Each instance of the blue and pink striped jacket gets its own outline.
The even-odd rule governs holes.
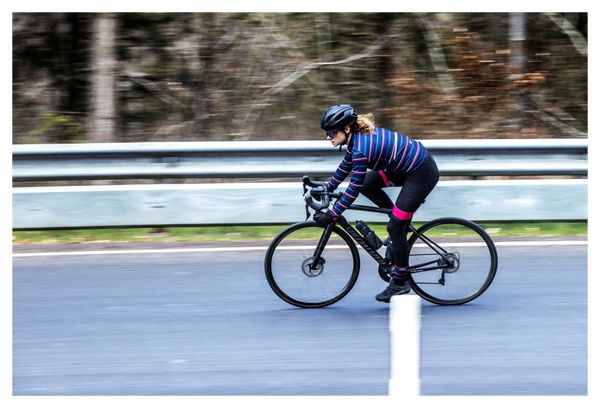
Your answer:
[[[418,169],[429,156],[427,149],[419,142],[404,135],[381,128],[375,128],[374,134],[354,134],[346,151],[344,158],[327,185],[330,191],[334,191],[346,177],[351,174],[349,186],[330,211],[334,217],[337,217],[354,202],[361,190],[365,177],[367,169],[383,172],[384,178],[387,174],[410,173]]]

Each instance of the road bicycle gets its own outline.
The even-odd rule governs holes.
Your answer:
[[[282,299],[292,305],[304,308],[318,308],[332,305],[346,296],[353,288],[358,278],[360,269],[360,258],[356,243],[362,247],[377,263],[379,276],[386,282],[390,281],[391,258],[387,247],[383,256],[379,253],[385,246],[369,227],[361,221],[355,221],[362,234],[349,223],[343,215],[334,223],[322,228],[312,219],[291,225],[273,239],[265,256],[265,274],[271,289]],[[498,263],[497,251],[491,238],[481,227],[469,220],[450,217],[444,217],[427,222],[417,228],[411,223],[408,236],[410,284],[412,290],[423,299],[438,305],[462,305],[475,299],[486,291],[494,279]],[[303,187],[307,218],[310,216],[309,207],[316,211],[326,210],[334,199],[339,199],[342,194],[329,192],[323,187],[324,183],[311,181],[309,176],[303,176]],[[391,209],[354,204],[350,206],[350,210],[378,213],[390,215]]]

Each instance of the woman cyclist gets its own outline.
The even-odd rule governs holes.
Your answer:
[[[408,255],[407,232],[412,217],[439,180],[438,168],[432,156],[421,143],[401,134],[375,126],[373,114],[358,115],[352,106],[347,104],[330,106],[324,113],[321,119],[321,126],[334,147],[347,145],[344,157],[336,171],[326,185],[328,191],[333,192],[350,173],[350,183],[340,199],[328,211],[316,213],[313,218],[321,227],[333,222],[354,202],[360,192],[379,207],[393,209],[387,228],[390,237],[388,247],[392,256],[393,265],[390,273],[391,277],[388,287],[375,297],[378,301],[389,302],[392,296],[404,294],[410,291],[408,267]],[[391,186],[403,186],[394,204],[382,189]]]

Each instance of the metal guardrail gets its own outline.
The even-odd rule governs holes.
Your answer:
[[[190,226],[236,224],[285,224],[301,221],[306,218],[300,182],[261,183],[237,183],[167,184],[61,187],[26,187],[13,189],[13,229],[149,226]],[[415,215],[415,221],[423,221],[445,216],[454,216],[480,221],[567,220],[587,220],[587,179],[562,180],[473,180],[441,181]],[[349,220],[356,219],[371,221],[386,222],[388,217],[378,214],[348,211],[344,214]],[[356,204],[372,204],[366,199],[359,195]],[[398,192],[398,188],[390,188],[389,193],[393,198]]]
[[[48,145],[13,145],[13,181],[19,182],[120,179],[158,179],[161,183],[149,184],[28,187],[13,187],[13,229],[69,228],[90,227],[289,223],[305,219],[299,176],[305,175],[330,177],[343,156],[327,142],[292,141],[287,142],[223,142]],[[587,220],[587,139],[462,140],[427,140],[423,142],[434,155],[443,176],[551,176],[555,178],[519,180],[442,180],[416,215],[416,221],[451,215],[480,221],[521,220]],[[260,182],[224,183],[164,184],[164,178],[261,178]],[[355,214],[350,211],[347,217],[360,217],[367,221],[386,221],[376,214]],[[298,178],[298,182],[265,182],[264,178],[274,178]],[[362,195],[357,203],[369,204]],[[398,193],[395,188],[388,191],[391,197]]]
[[[95,179],[227,178],[247,178],[300,177],[307,173],[317,177],[329,176],[340,161],[340,154],[326,141],[280,141],[274,142],[195,142],[161,143],[23,145],[13,145],[13,180],[17,182],[24,181],[45,181]],[[424,140],[424,144],[435,156],[443,176],[468,176],[473,177],[526,175],[587,176],[587,139],[511,139],[475,140],[453,139],[449,140]]]

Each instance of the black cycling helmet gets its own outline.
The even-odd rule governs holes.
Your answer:
[[[330,107],[326,109],[321,119],[321,128],[324,130],[342,130],[347,125],[354,123],[358,115],[357,114],[352,106],[348,104],[338,104]]]

